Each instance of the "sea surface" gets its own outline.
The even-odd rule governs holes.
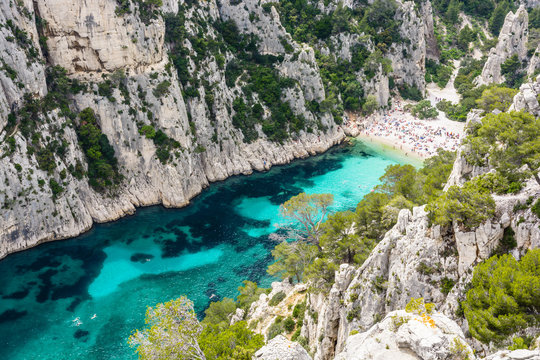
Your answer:
[[[300,192],[335,194],[334,210],[354,209],[357,203],[379,183],[386,166],[407,161],[370,148],[356,140],[352,145],[340,145],[321,155],[282,166],[275,166],[268,172],[236,177],[212,185],[192,201],[191,205],[181,209],[166,209],[160,206],[138,209],[135,215],[107,224],[97,225],[88,233],[72,239],[47,243],[9,256],[0,262],[0,359],[20,360],[25,359],[136,359],[133,349],[126,344],[131,331],[144,325],[144,314],[147,306],[185,295],[193,301],[198,315],[202,316],[210,301],[237,296],[237,288],[247,279],[267,288],[274,279],[266,274],[266,267],[272,260],[270,251],[276,244],[267,238],[281,221],[278,212],[279,205]]]

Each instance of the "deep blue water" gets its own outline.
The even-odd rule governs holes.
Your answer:
[[[184,209],[167,209],[157,206],[137,210],[136,214],[113,223],[95,226],[90,232],[73,239],[48,243],[26,251],[10,255],[0,262],[0,359],[136,359],[133,350],[128,347],[126,341],[132,330],[143,325],[146,306],[185,295],[194,301],[197,312],[201,315],[211,298],[236,297],[238,288],[246,278],[267,287],[272,280],[265,271],[272,258],[269,251],[276,245],[267,238],[279,222],[278,205],[302,191],[310,193],[334,193],[335,199],[334,210],[353,209],[358,201],[376,185],[386,166],[400,161],[369,149],[357,141],[353,146],[339,146],[322,155],[275,168],[268,172],[236,177],[214,184]],[[72,326],[76,317],[83,323],[79,326]]]

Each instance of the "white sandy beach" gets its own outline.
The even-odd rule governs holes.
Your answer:
[[[423,159],[430,157],[436,154],[438,148],[453,151],[457,149],[464,135],[465,123],[449,120],[442,111],[436,119],[422,120],[415,117],[409,112],[404,110],[404,106],[411,102],[395,99],[393,107],[389,110],[372,115],[366,118],[358,118],[353,115],[349,116],[349,121],[348,125],[351,129],[360,131],[358,137],[367,142],[377,142],[401,151],[407,156]],[[460,63],[457,63],[453,75],[445,88],[441,89],[435,84],[428,84],[426,98],[430,100],[433,106],[442,99],[448,100],[455,103],[459,101],[459,94],[455,91],[453,83]]]

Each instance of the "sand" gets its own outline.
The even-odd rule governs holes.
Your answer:
[[[418,161],[435,155],[438,148],[453,151],[457,150],[464,135],[465,124],[448,119],[442,111],[436,119],[420,120],[403,108],[411,102],[396,99],[392,108],[365,118],[358,118],[353,114],[349,114],[347,126],[354,130],[360,129],[359,138],[368,144],[375,144],[380,149],[391,152],[400,152],[410,160]],[[455,61],[455,69],[449,82],[445,88],[441,89],[435,84],[428,84],[426,97],[434,105],[442,99],[448,100],[455,103],[459,101],[459,96],[454,87],[454,81],[460,63]]]

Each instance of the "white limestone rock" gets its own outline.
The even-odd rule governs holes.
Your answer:
[[[305,349],[301,345],[296,342],[292,342],[288,340],[282,335],[278,335],[256,352],[252,359],[257,360],[311,360],[311,358]]]
[[[540,116],[540,105],[538,100],[540,93],[540,76],[534,82],[526,83],[521,85],[519,91],[515,96],[512,104],[509,109],[509,111],[525,111],[530,113],[536,116]]]
[[[478,84],[500,83],[504,80],[501,74],[501,64],[516,53],[521,61],[526,60],[527,54],[528,28],[528,14],[524,5],[521,5],[514,15],[514,12],[509,12],[506,17],[502,28],[500,32],[497,45],[491,49],[487,60],[483,68],[481,75],[476,79]]]
[[[427,319],[417,315],[409,313],[403,310],[397,310],[387,314],[385,318],[365,332],[351,335],[347,338],[345,348],[336,356],[335,360],[371,360],[396,359],[413,360],[417,359],[430,360],[439,360],[455,358],[459,355],[468,354],[470,360],[476,359],[472,350],[465,340],[463,333],[457,324],[441,313],[435,313],[429,316],[433,322],[433,326]],[[464,347],[458,353],[456,342]],[[404,323],[398,327],[400,321]]]
[[[532,350],[521,349],[512,351],[508,350],[503,350],[491,355],[487,356],[484,360],[540,360],[540,350]]]

